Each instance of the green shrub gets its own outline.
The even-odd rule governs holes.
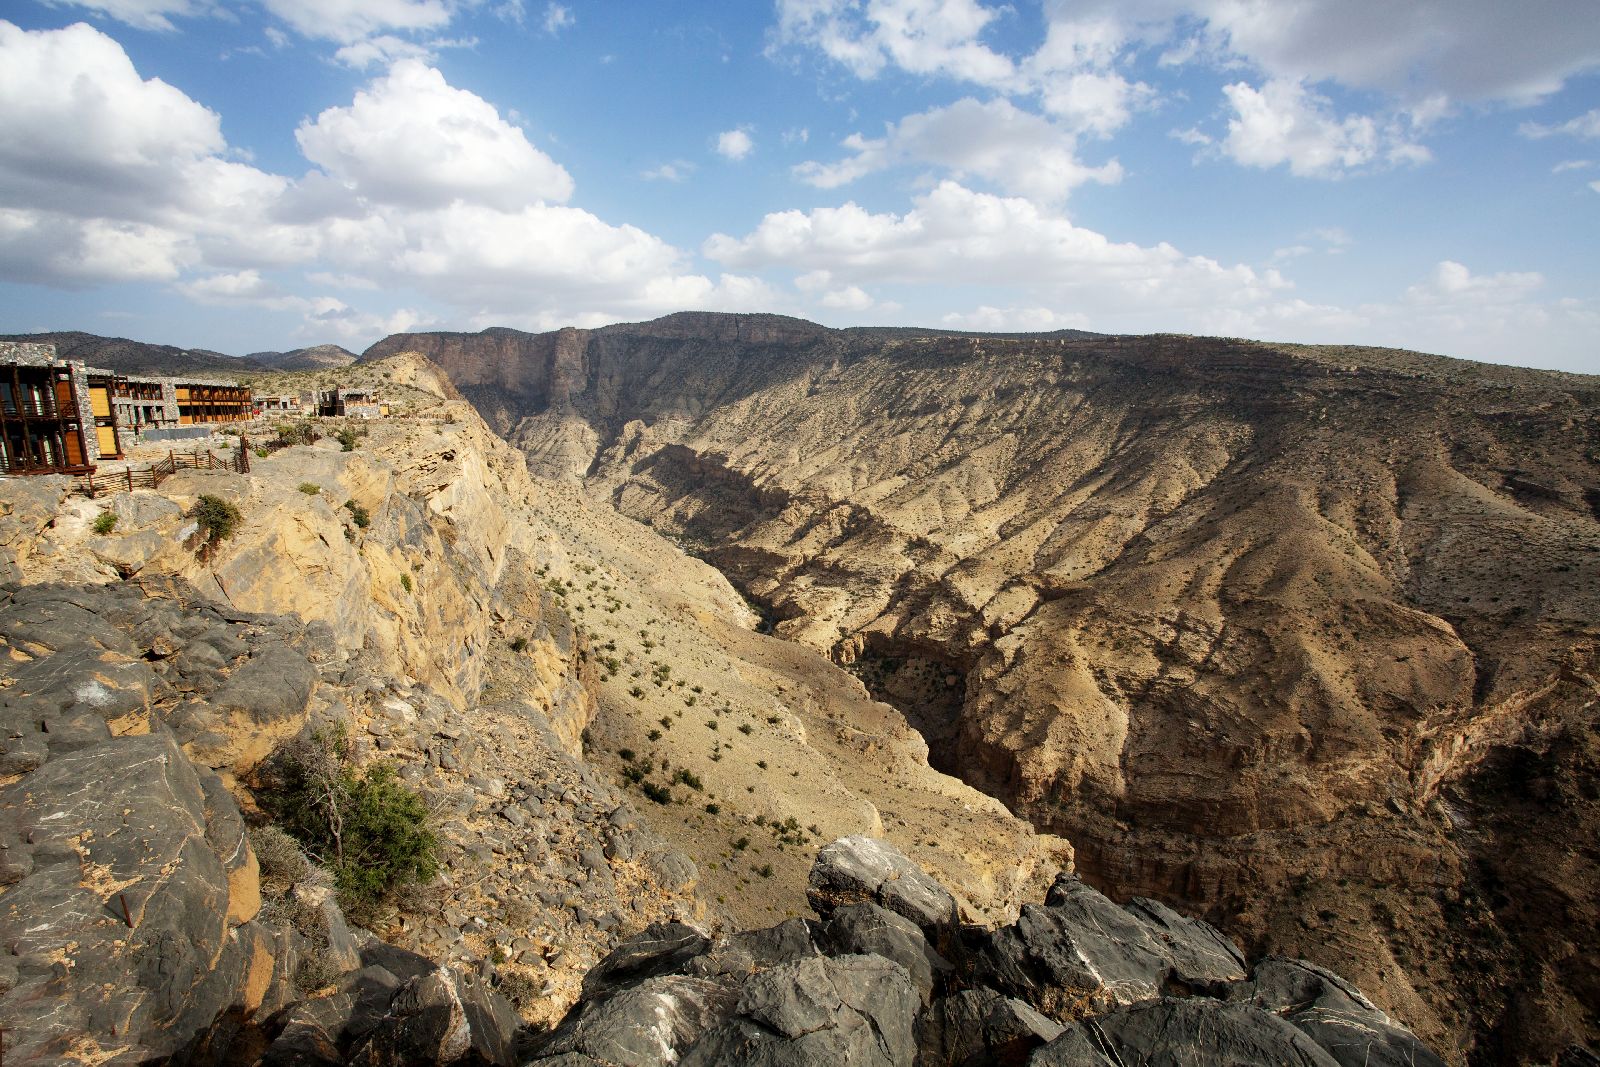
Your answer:
[[[350,512],[354,524],[357,528],[366,529],[370,524],[370,514],[368,510],[353,499],[345,501],[344,508]]]
[[[197,523],[206,545],[213,546],[231,537],[237,530],[242,520],[242,514],[234,504],[222,498],[211,495],[201,495],[189,514]]]
[[[520,636],[510,641],[510,647],[513,652],[520,653],[526,650],[528,646],[528,639],[524,636]]]
[[[118,521],[118,515],[111,511],[103,511],[94,520],[92,528],[96,535],[109,535],[115,528]]]
[[[295,839],[275,825],[268,824],[249,829],[248,838],[258,861],[261,892],[268,896],[282,896],[296,884],[310,879],[315,869],[302,851]]]
[[[316,436],[315,431],[310,423],[301,422],[299,423],[283,423],[276,426],[277,437],[287,445],[307,445],[312,444]]]
[[[703,782],[698,776],[687,770],[680,768],[674,775],[674,782],[684,785],[696,791],[703,791]]]
[[[299,484],[298,489],[302,493],[311,496],[315,496],[320,494],[322,487],[316,483],[304,482]]]
[[[341,728],[285,745],[274,757],[271,768],[275,787],[261,791],[262,803],[283,829],[298,840],[310,856],[331,870],[342,907],[358,920],[401,888],[431,880],[437,872],[437,839],[428,825],[428,812],[422,799],[397,778],[394,766],[380,762],[360,769],[354,765],[347,736]]]
[[[344,427],[335,432],[333,436],[340,443],[342,452],[351,452],[355,450],[360,436],[352,428]]]
[[[708,802],[704,807],[706,813],[714,816],[720,813],[721,809],[719,804],[715,802]]]
[[[670,804],[673,798],[670,788],[664,787],[652,782],[646,781],[641,784],[641,790],[647,798],[659,804]]]
[[[408,594],[413,592],[413,583],[411,577],[405,573],[400,576],[400,582],[403,588]]]

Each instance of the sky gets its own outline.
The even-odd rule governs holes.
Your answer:
[[[331,342],[357,350],[399,330],[588,327],[688,310],[773,311],[832,325],[1207,334],[1317,343],[1390,345],[1502,363],[1600,373],[1600,12],[1594,0],[804,0],[649,3],[631,0],[0,0],[0,333],[72,329],[239,354]]]

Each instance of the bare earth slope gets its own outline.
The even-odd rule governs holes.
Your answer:
[[[696,549],[774,617],[779,633],[835,656],[922,730],[934,761],[1075,845],[1082,874],[1116,898],[1140,892],[1207,913],[1255,949],[1303,955],[1345,974],[1458,1060],[1544,1060],[1569,1041],[1600,1038],[1597,944],[1597,625],[1600,596],[1600,379],[1477,365],[1390,350],[1304,348],[1219,339],[913,336],[904,331],[835,331],[777,316],[682,315],[588,332],[397,335],[363,358],[414,348],[441,365],[496,430],[524,448],[536,473],[569,480]]]

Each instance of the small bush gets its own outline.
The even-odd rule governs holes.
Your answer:
[[[117,513],[110,511],[103,511],[94,520],[92,528],[96,535],[109,535],[115,528],[118,521]]]
[[[681,768],[675,773],[674,780],[677,783],[682,784],[696,791],[703,791],[703,782],[698,776],[687,770]]]
[[[271,769],[276,787],[260,793],[264,805],[284,829],[295,837],[312,857],[331,870],[342,907],[358,920],[403,887],[431,880],[437,872],[437,840],[429,826],[425,802],[399,780],[392,764],[378,763],[359,769],[353,765],[348,738],[341,728],[286,745],[274,758]]]
[[[309,496],[315,496],[321,493],[322,487],[316,483],[304,482],[299,484],[298,491]]]
[[[268,824],[249,829],[248,838],[259,863],[261,891],[268,896],[280,896],[286,893],[296,884],[309,879],[315,870],[294,838],[275,825]]]
[[[670,789],[647,781],[641,784],[641,790],[647,798],[659,804],[671,804],[673,797]]]
[[[518,653],[525,651],[528,646],[528,639],[524,636],[520,636],[510,641],[510,647],[513,652]]]
[[[234,504],[222,498],[211,495],[201,495],[189,513],[197,523],[206,545],[213,546],[233,536],[242,521],[242,514]]]
[[[413,583],[411,577],[405,573],[400,576],[400,583],[403,589],[409,594],[413,592]]]
[[[752,728],[750,724],[746,723],[741,723],[737,728],[742,734],[749,735],[752,733]]]
[[[316,436],[315,431],[310,423],[280,423],[276,428],[278,439],[288,445],[308,445],[314,442]]]
[[[351,452],[355,450],[360,436],[355,430],[345,427],[335,432],[333,436],[340,443],[342,452]]]
[[[353,499],[345,501],[344,508],[350,512],[354,525],[360,529],[367,529],[370,524],[370,514],[368,510]]]
[[[708,802],[704,807],[706,813],[714,816],[720,813],[721,809],[719,804],[715,802]]]
[[[771,878],[774,872],[770,863],[761,865],[755,872],[762,878]]]

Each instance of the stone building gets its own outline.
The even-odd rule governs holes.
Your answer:
[[[90,473],[99,460],[121,458],[132,437],[145,429],[246,420],[254,416],[249,388],[228,381],[118,375],[108,370],[86,367],[83,362],[57,360],[54,345],[0,341],[0,474]]]

